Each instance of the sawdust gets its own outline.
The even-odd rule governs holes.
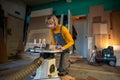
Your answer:
[[[64,75],[66,76],[62,76],[61,79],[64,80],[75,80],[75,78],[69,75]]]
[[[89,76],[85,79],[81,78],[76,78],[70,75],[64,75],[66,76],[61,76],[61,79],[64,80],[97,80],[97,79],[91,76]]]

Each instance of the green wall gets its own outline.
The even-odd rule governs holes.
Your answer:
[[[61,0],[59,1],[43,5],[40,5],[32,7],[32,9],[33,11],[43,9],[49,8],[53,8],[55,12],[56,15],[64,14],[67,15],[68,14],[68,10],[69,8],[73,16],[80,15],[85,15],[89,13],[89,10],[90,6],[103,5],[104,5],[104,9],[107,10],[120,10],[120,0],[72,0],[72,2],[70,3],[66,3],[66,0]]]

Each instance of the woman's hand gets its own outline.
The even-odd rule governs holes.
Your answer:
[[[60,45],[59,46],[58,44],[56,48],[61,50],[65,50],[65,48]]]

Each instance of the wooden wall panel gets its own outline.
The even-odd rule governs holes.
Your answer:
[[[93,19],[95,17],[101,17],[101,19],[104,17],[102,17],[104,13],[104,6],[102,5],[97,5],[99,6],[94,6],[90,7],[90,12],[88,18],[89,16],[88,21],[88,26],[89,30],[88,28],[89,32],[88,30],[89,33],[88,34],[89,36],[93,36],[93,29],[92,31]]]
[[[35,38],[36,40],[36,42],[39,43],[39,39],[46,39],[46,42],[50,44],[51,41],[50,36],[50,30],[48,29],[39,29],[37,30],[31,30],[28,35],[27,42],[28,43],[33,43]]]
[[[99,48],[102,49],[108,47],[110,42],[108,41],[111,41],[112,42],[110,38],[112,36],[110,35],[111,33],[110,27],[111,29],[110,20],[110,15],[111,11],[104,11],[104,5],[97,5],[99,6],[94,6],[90,7],[90,12],[88,18],[88,29],[89,27],[88,35],[94,37],[94,41],[93,45],[95,45]],[[106,24],[107,26],[105,29],[108,29],[104,31],[106,34],[102,34],[101,35],[101,31],[99,31],[101,28],[100,29],[96,28],[94,28],[94,24],[100,24],[98,23],[102,24]],[[94,21],[95,18],[99,17],[97,18],[101,17],[100,20],[98,18],[97,21]],[[102,33],[104,28],[102,27]],[[100,34],[98,34],[99,32]]]
[[[95,35],[94,39],[95,37],[95,44],[98,48],[99,49],[107,48],[108,46],[108,36],[106,35]]]
[[[33,17],[30,19],[29,30],[35,30],[39,29],[48,28],[46,24],[45,23],[46,16],[42,16],[38,17]]]
[[[98,35],[102,34],[100,35],[107,34],[108,34],[108,28],[106,27],[108,27],[106,23],[93,23],[93,28],[92,26],[93,30],[93,35],[100,34]]]
[[[120,11],[114,11],[116,12],[112,12],[111,15],[111,26],[112,34],[113,38],[112,36],[113,41],[113,45],[120,45]]]
[[[7,52],[6,48],[6,44],[4,43],[3,32],[1,28],[0,29],[0,63],[4,63],[8,61]]]
[[[21,43],[22,45],[23,35],[24,22],[25,21],[21,19],[13,16],[11,15],[8,16],[7,25],[7,29],[9,32],[9,34],[7,36],[7,50],[8,56],[12,56],[11,55],[15,56],[18,51],[19,47],[20,49],[19,44]]]

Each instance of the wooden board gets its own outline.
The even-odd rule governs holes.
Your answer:
[[[97,80],[97,79],[91,76],[89,76],[85,79],[81,78],[77,78],[73,76],[69,75],[64,75],[66,76],[62,76],[61,79],[64,80]]]
[[[4,63],[7,62],[8,59],[6,50],[6,46],[4,42],[3,33],[2,29],[0,27],[0,63]]]

